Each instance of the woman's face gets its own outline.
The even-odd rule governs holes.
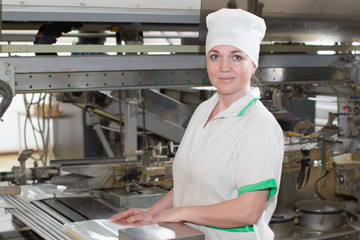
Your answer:
[[[239,49],[233,46],[227,45],[214,46],[208,53],[207,58],[207,69],[210,80],[214,87],[218,88],[218,93],[222,95],[231,97],[240,98],[250,92],[250,80],[252,75],[255,71],[256,67],[250,58],[243,52]]]

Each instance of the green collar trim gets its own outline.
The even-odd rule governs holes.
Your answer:
[[[254,228],[253,225],[247,225],[247,226],[236,228],[214,228],[216,227],[205,226],[205,227],[217,230],[229,232],[254,232]]]
[[[244,193],[254,191],[266,189],[270,189],[269,199],[276,194],[277,190],[278,190],[275,179],[270,179],[257,183],[243,186],[239,188],[238,189],[238,196],[239,196]]]
[[[254,103],[262,97],[259,97],[261,96],[257,97],[252,100],[239,112],[237,116],[241,116],[245,114],[245,113],[248,109],[249,107],[253,105],[253,103]]]

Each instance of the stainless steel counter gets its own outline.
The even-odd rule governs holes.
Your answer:
[[[204,240],[205,238],[204,233],[182,223],[165,223],[161,224],[149,225],[144,226],[122,229],[119,230],[119,239],[122,240],[155,240],[153,239],[162,240],[172,239],[195,240]]]

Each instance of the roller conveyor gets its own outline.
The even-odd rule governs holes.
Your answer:
[[[11,214],[17,218],[22,222],[29,227],[40,236],[45,239],[49,239],[60,240],[60,239],[67,240],[73,239],[63,231],[63,224],[69,221],[64,218],[60,216],[49,208],[38,202],[34,203],[28,203],[19,198],[15,196],[5,195],[1,197],[6,201],[15,207],[7,209]]]

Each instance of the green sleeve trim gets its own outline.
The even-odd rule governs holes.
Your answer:
[[[230,232],[254,232],[254,228],[253,225],[247,225],[247,226],[236,228],[218,228],[207,226],[205,226],[205,227],[217,230],[225,231]]]
[[[274,179],[270,179],[254,184],[253,184],[240,187],[238,190],[238,196],[239,196],[244,193],[253,191],[266,189],[270,189],[269,199],[276,194],[278,187],[277,189],[276,180]],[[254,229],[253,225],[247,225],[247,226],[235,228],[218,228],[214,227],[206,226],[205,227],[218,230],[230,232],[254,232]]]
[[[238,196],[239,196],[244,193],[254,191],[266,189],[270,189],[270,192],[268,200],[277,193],[278,187],[277,189],[276,180],[274,179],[270,179],[257,183],[243,186],[238,189]]]

